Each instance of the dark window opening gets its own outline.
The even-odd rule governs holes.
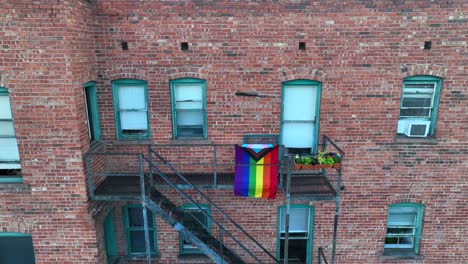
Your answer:
[[[181,42],[181,50],[189,50],[189,46],[188,42]]]
[[[304,42],[299,42],[299,50],[305,50],[306,48],[306,43]]]
[[[122,50],[128,50],[128,43],[126,42],[121,42]]]
[[[288,263],[293,264],[305,264],[307,260],[307,239],[292,239],[288,241],[289,245],[288,258]],[[280,244],[280,259],[284,261],[284,239],[281,239]]]
[[[287,154],[292,155],[310,155],[311,153],[311,148],[287,148]]]
[[[424,44],[424,50],[430,50],[432,45],[432,42],[430,41],[425,41]]]
[[[0,263],[11,264],[15,263],[28,264],[35,264],[35,258],[32,237],[24,234],[11,236],[0,233],[0,247],[1,251],[0,258]]]
[[[88,120],[89,131],[90,141],[95,141],[96,139],[94,127],[94,122],[92,114],[91,96],[89,92],[89,89],[85,89],[86,104],[86,108]]]

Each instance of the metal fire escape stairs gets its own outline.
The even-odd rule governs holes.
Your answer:
[[[139,200],[142,205],[145,243],[146,251],[144,255],[148,264],[150,264],[152,255],[148,219],[148,209],[157,214],[183,236],[185,240],[191,243],[216,263],[224,264],[231,263],[239,264],[256,263],[278,263],[282,262],[273,255],[231,218],[202,191],[194,185],[150,146],[148,146],[148,155],[137,154],[138,158],[139,174],[131,175],[139,178]],[[288,235],[290,204],[297,198],[312,200],[335,200],[336,204],[335,210],[332,263],[335,263],[336,241],[336,234],[338,222],[339,202],[339,197],[341,182],[341,167],[338,168],[337,188],[332,188],[332,194],[316,199],[313,193],[306,197],[294,192],[291,183],[294,179],[294,173],[291,173],[292,157],[281,160],[283,170],[287,171],[285,179],[280,178],[280,184],[284,189],[286,197],[286,223],[285,250],[288,249]],[[197,208],[197,212],[202,212],[217,232],[212,231],[195,217],[196,223],[184,224],[183,218],[192,214],[192,210],[187,210],[180,206],[178,196]],[[116,200],[125,201],[125,196],[115,199],[111,196],[100,198],[95,195],[95,176],[105,177],[110,175],[99,173],[93,173],[93,163],[91,155],[87,155],[88,181],[91,199],[98,200]],[[204,204],[216,212],[216,217],[205,212],[199,204],[200,199],[204,200]],[[322,149],[326,149],[328,142],[340,151],[343,159],[344,153],[325,135]],[[327,263],[321,247],[318,255],[319,263]],[[317,175],[324,178],[327,171],[321,170]],[[286,263],[288,251],[284,250],[285,262]],[[164,193],[169,190],[173,190],[170,196]],[[161,182],[165,183],[166,188],[160,188]],[[124,174],[115,174],[112,176],[124,176]],[[177,180],[177,184],[173,181],[175,176]],[[173,196],[174,190],[178,195]],[[180,182],[185,186],[181,187]]]

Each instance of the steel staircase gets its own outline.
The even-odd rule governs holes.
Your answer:
[[[145,164],[140,165],[145,174],[144,187],[145,196],[144,203],[147,208],[156,213],[176,230],[182,234],[185,240],[189,241],[194,245],[202,252],[216,263],[233,263],[237,264],[250,263],[280,263],[275,257],[233,220],[218,206],[207,196],[195,186],[190,183],[187,179],[162,157],[150,148],[148,157],[141,157]],[[209,219],[214,230],[212,231],[200,222],[189,224],[183,224],[184,215],[190,214],[190,210],[185,210],[180,203],[181,200],[196,207]],[[167,175],[167,171],[171,171],[171,175],[176,175],[181,181],[185,182],[185,186],[190,186],[189,190],[183,189],[173,183]],[[206,213],[199,205],[200,200],[214,212],[211,215]],[[162,179],[165,183],[165,189],[154,182],[161,182]],[[151,160],[158,159],[158,165]],[[146,164],[149,167],[147,172],[145,168]],[[168,192],[172,195],[165,195],[164,192]],[[165,165],[161,168],[160,162]]]

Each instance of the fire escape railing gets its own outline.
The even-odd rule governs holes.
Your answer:
[[[280,263],[275,257],[222,210],[198,187],[185,177],[180,171],[185,171],[183,166],[200,165],[201,169],[210,167],[211,171],[205,171],[212,177],[210,185],[215,189],[222,185],[219,175],[226,171],[227,166],[235,165],[231,160],[221,157],[227,151],[220,148],[224,145],[203,145],[212,149],[211,154],[192,157],[188,154],[185,160],[167,160],[165,155],[171,158],[175,156],[171,149],[156,152],[152,146],[147,146],[145,150],[140,149],[133,152],[116,151],[117,146],[110,146],[110,152],[88,153],[87,159],[88,182],[91,199],[104,200],[136,200],[140,200],[143,205],[147,204],[149,189],[158,187],[168,191],[173,190],[204,214],[205,212],[199,205],[199,198],[193,199],[187,192],[193,192],[215,211],[222,216],[216,219],[209,215],[205,215],[219,230],[220,240],[224,242],[224,238],[229,238],[231,242],[230,247],[235,244],[237,249],[246,253],[242,256],[249,256],[251,260],[258,263],[263,262],[255,254],[262,251],[263,257],[267,256],[269,261],[263,263]],[[139,190],[131,195],[125,194],[120,196],[114,194],[104,195],[100,193],[96,196],[95,190],[108,178],[124,178],[127,177],[139,177]],[[280,186],[283,186],[286,197],[286,207],[291,203],[290,191],[291,179],[292,155],[279,159],[278,167]],[[336,248],[336,242],[341,184],[341,166],[336,168],[337,178],[333,180],[336,184],[334,229],[333,234],[332,263],[335,264]],[[340,153],[342,161],[345,153],[328,137],[324,135],[321,149]],[[252,250],[233,235],[241,233],[244,239],[247,238],[256,248]],[[128,160],[128,156],[137,157],[139,161],[137,166]],[[213,161],[206,163],[200,163],[194,160],[197,157]],[[321,247],[318,254],[322,256],[320,261],[327,263]],[[321,169],[321,175],[328,178],[326,169]],[[233,232],[225,226],[230,222],[230,228],[234,227],[237,231]],[[181,145],[155,145],[158,149],[162,146],[172,147]],[[115,160],[106,163],[108,156]],[[142,213],[146,214],[146,205]],[[125,170],[118,170],[124,165]],[[178,183],[173,182],[175,176]],[[165,188],[161,185],[169,186],[171,188]],[[144,157],[143,152],[149,153]],[[106,172],[110,167],[111,173]],[[148,262],[150,257],[148,248]],[[287,259],[287,252],[285,252],[285,259]],[[285,216],[287,222],[289,217]],[[203,147],[201,144],[196,147]],[[285,244],[285,249],[289,248]],[[286,226],[290,225],[286,222]],[[184,191],[186,189],[191,191]]]

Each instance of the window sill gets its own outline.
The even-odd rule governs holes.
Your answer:
[[[425,256],[418,254],[414,253],[413,250],[404,250],[393,249],[389,250],[385,250],[384,253],[378,258],[382,261],[389,260],[423,260]]]
[[[145,254],[136,254],[134,255],[127,255],[127,257],[126,257],[128,261],[139,261],[146,260],[147,258]],[[151,256],[151,260],[159,260],[160,258],[158,254],[152,254]]]
[[[398,144],[425,144],[434,145],[439,143],[439,141],[437,138],[430,136],[432,137],[425,137],[421,138],[415,137],[409,137],[402,135],[397,135],[394,142]]]
[[[21,182],[0,182],[0,192],[28,192],[31,190],[29,185]]]
[[[174,139],[172,140],[172,144],[177,145],[211,145],[213,144],[212,140],[208,139],[198,139],[189,138],[185,139]]]
[[[104,144],[109,145],[147,145],[152,144],[150,140],[146,139],[121,139],[119,140],[109,140],[103,141]]]

